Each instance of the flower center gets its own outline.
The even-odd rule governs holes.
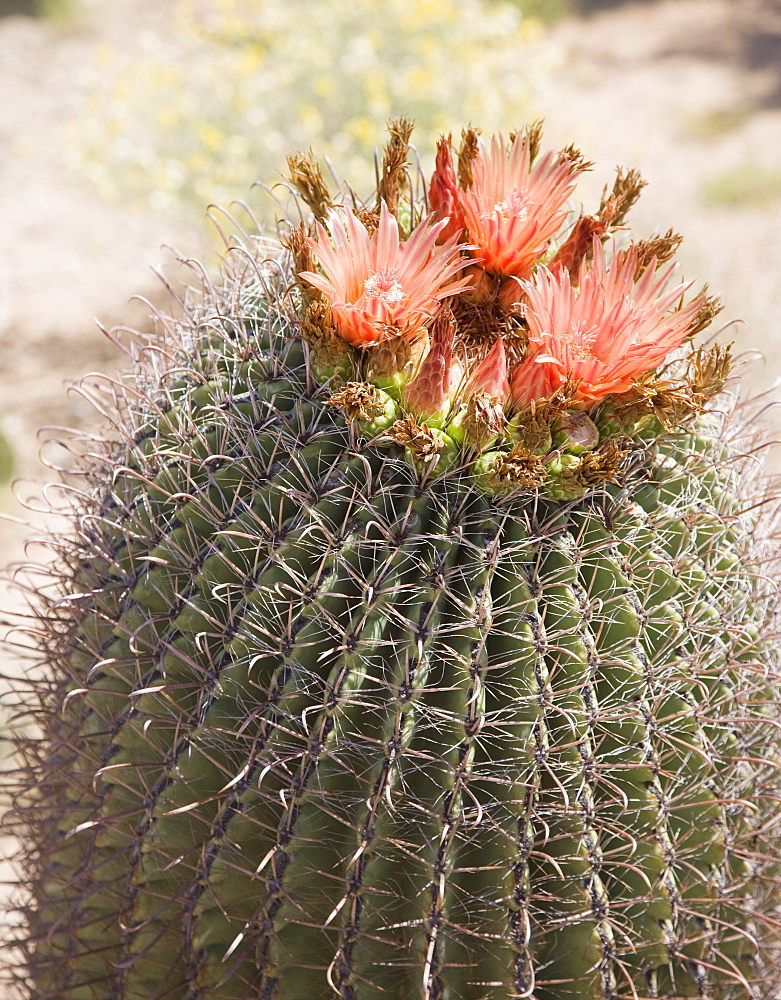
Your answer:
[[[496,216],[497,214],[507,221],[511,218],[515,218],[521,221],[525,221],[528,216],[528,209],[525,198],[517,192],[515,192],[507,198],[494,204],[491,212],[483,214],[483,219],[487,220]]]
[[[566,338],[570,353],[581,360],[601,360],[595,352],[594,347],[595,334],[591,334],[585,333],[581,327],[576,327],[567,334]]]
[[[390,305],[396,305],[406,300],[407,296],[401,284],[398,280],[396,270],[391,268],[372,272],[363,283],[363,294],[372,299],[379,299]]]

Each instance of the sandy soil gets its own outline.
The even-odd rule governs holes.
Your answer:
[[[708,180],[729,169],[781,163],[781,78],[778,73],[781,38],[781,6],[773,0],[679,0],[621,4],[582,0],[583,16],[557,25],[552,34],[562,53],[561,67],[540,110],[547,121],[546,138],[555,143],[576,142],[596,163],[590,190],[595,202],[617,164],[638,167],[650,183],[633,215],[633,226],[641,235],[674,226],[685,236],[682,258],[687,276],[706,281],[725,298],[725,320],[743,321],[728,331],[742,349],[759,348],[771,359],[748,376],[755,388],[773,383],[781,342],[781,269],[778,262],[781,201],[755,207],[705,207],[703,196]],[[51,478],[39,459],[37,431],[43,424],[82,425],[92,420],[88,405],[63,385],[90,370],[114,371],[124,360],[95,327],[93,316],[106,326],[118,323],[143,328],[150,309],[133,294],[161,302],[161,286],[148,267],[164,265],[175,281],[177,268],[160,246],[171,243],[196,256],[213,253],[206,229],[108,204],[63,172],[54,135],[60,122],[79,110],[78,70],[100,41],[122,39],[126,31],[163,30],[171,1],[114,0],[109,4],[94,2],[77,26],[65,29],[24,16],[0,17],[0,94],[12,96],[0,101],[0,334],[0,421],[15,450],[22,498],[37,492],[25,481]],[[1,564],[21,561],[28,530],[9,520],[0,526]],[[9,491],[2,493],[0,507],[17,519],[27,516]],[[0,607],[19,610],[19,596],[0,593]],[[9,653],[5,669],[20,669]]]

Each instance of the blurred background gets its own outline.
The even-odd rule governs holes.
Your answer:
[[[168,246],[217,268],[220,243],[206,217],[208,204],[246,200],[263,219],[274,221],[274,202],[252,182],[280,183],[287,151],[309,148],[331,158],[339,174],[367,193],[372,184],[372,154],[390,114],[416,118],[415,140],[425,169],[431,169],[437,135],[471,122],[487,131],[511,129],[543,117],[546,145],[578,145],[596,165],[578,191],[586,211],[594,210],[617,165],[639,168],[649,184],[630,220],[641,238],[674,227],[685,237],[680,256],[685,277],[708,283],[724,300],[724,337],[766,356],[747,376],[754,391],[773,385],[781,351],[781,0],[210,0],[0,0],[0,509],[13,518],[29,518],[14,497],[30,498],[52,474],[38,461],[41,425],[85,426],[96,421],[87,404],[65,385],[90,370],[114,373],[126,360],[94,323],[149,329],[149,303],[165,307],[167,293],[152,269],[161,269],[174,284],[187,278]],[[43,557],[45,551],[22,549],[30,530],[10,520],[0,526],[0,564]],[[19,596],[0,593],[0,607],[19,607]]]

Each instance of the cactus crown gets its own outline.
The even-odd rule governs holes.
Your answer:
[[[224,282],[188,299],[164,346],[150,344],[124,394],[106,389],[118,433],[84,464],[87,486],[73,503],[74,540],[58,541],[60,583],[34,634],[47,663],[32,711],[41,735],[28,741],[14,815],[27,840],[23,995],[33,1000],[488,1000],[771,999],[777,952],[778,819],[777,611],[769,524],[760,517],[762,484],[739,461],[739,425],[710,405],[730,372],[729,350],[700,348],[668,358],[715,315],[715,301],[669,283],[676,234],[617,247],[611,241],[643,184],[634,172],[620,172],[595,215],[568,222],[565,202],[586,163],[575,149],[543,153],[539,126],[486,143],[470,128],[457,155],[443,138],[432,181],[420,192],[406,172],[411,124],[399,121],[380,162],[377,197],[365,203],[329,191],[311,156],[291,158],[291,180],[315,218],[285,232],[284,245],[256,237],[227,257]]]
[[[729,348],[692,351],[662,377],[656,371],[670,353],[710,323],[720,305],[704,291],[684,303],[689,284],[669,285],[679,237],[673,233],[617,248],[613,239],[644,184],[636,172],[619,170],[611,192],[606,190],[596,215],[572,220],[564,205],[580,173],[591,167],[574,147],[542,153],[540,123],[486,145],[474,128],[464,130],[455,169],[451,137],[440,139],[434,176],[417,197],[407,174],[411,123],[405,119],[389,122],[390,137],[380,164],[377,201],[356,207],[352,193],[331,194],[313,158],[299,153],[289,159],[291,181],[314,215],[314,225],[294,227],[287,239],[300,282],[304,334],[320,380],[340,383],[329,401],[373,438],[403,444],[411,461],[427,473],[472,465],[482,488],[494,494],[536,491],[572,499],[616,477],[631,438],[653,422],[671,431],[692,420],[723,387],[730,368]]]

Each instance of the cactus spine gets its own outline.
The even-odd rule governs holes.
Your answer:
[[[94,462],[75,522],[76,540],[61,547],[63,595],[43,613],[42,643],[51,664],[37,714],[44,735],[26,748],[31,780],[15,812],[30,837],[26,997],[37,1000],[302,1000],[435,1000],[772,997],[778,872],[775,594],[763,573],[761,527],[721,418],[701,410],[723,384],[724,353],[694,353],[678,382],[635,370],[576,369],[599,341],[577,341],[564,368],[533,342],[534,266],[583,286],[640,182],[623,174],[597,217],[581,219],[551,245],[579,158],[570,150],[536,160],[537,130],[494,150],[545,187],[542,244],[477,250],[473,204],[490,155],[467,133],[456,186],[443,142],[429,200],[450,210],[426,223],[413,196],[403,212],[406,123],[393,123],[377,206],[319,231],[294,231],[272,261],[262,241],[228,261],[224,285],[189,303],[178,325],[172,364],[150,384],[151,364],[121,401],[123,444],[107,447],[108,473]],[[417,297],[406,257],[364,276],[364,303],[328,297],[334,247],[387,242],[393,213],[408,246],[416,240],[432,285]],[[658,241],[620,259],[643,296],[650,288],[665,247]],[[713,311],[710,300],[673,308],[659,338],[689,335]],[[323,220],[325,198],[312,163],[298,159],[295,181]]]

